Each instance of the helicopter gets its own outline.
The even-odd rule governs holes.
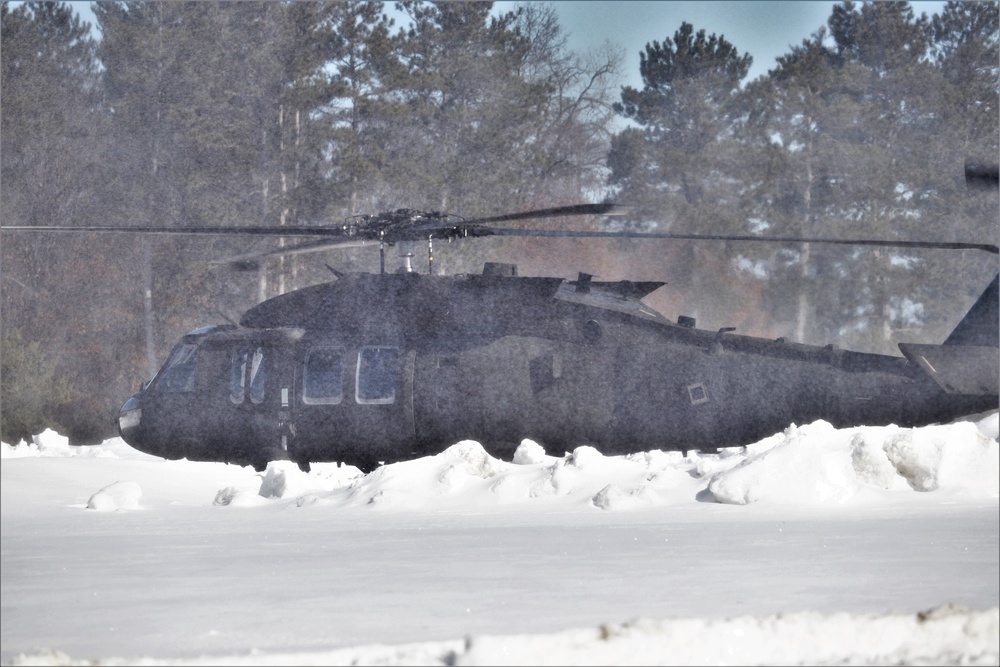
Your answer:
[[[685,315],[673,321],[641,302],[664,281],[601,281],[581,272],[576,279],[519,276],[516,264],[487,263],[479,274],[434,275],[433,242],[491,236],[709,239],[980,250],[997,255],[996,244],[758,237],[615,231],[578,231],[498,227],[498,223],[565,216],[622,214],[624,207],[603,203],[557,207],[468,220],[452,214],[405,209],[352,218],[330,227],[143,227],[151,234],[241,234],[315,238],[267,252],[230,257],[219,262],[249,266],[268,255],[304,253],[333,247],[379,245],[379,273],[344,273],[331,268],[334,280],[272,297],[245,311],[237,323],[200,327],[181,337],[156,375],[120,407],[116,425],[123,440],[140,451],[165,458],[228,462],[264,470],[271,460],[291,460],[307,472],[313,462],[338,462],[369,472],[380,465],[434,454],[461,440],[478,440],[494,457],[509,458],[524,439],[535,440],[551,452],[590,444],[608,456],[652,449],[711,452],[752,443],[793,424],[823,419],[838,427],[894,424],[914,427],[998,408],[1000,350],[998,274],[941,345],[899,343],[902,358],[742,335],[728,327],[706,331]],[[398,272],[385,271],[386,248],[399,245],[404,262]],[[413,269],[414,245],[427,243],[428,274]],[[4,231],[71,231],[69,227],[4,227]],[[980,186],[981,174],[966,169],[969,187]],[[87,227],[94,232],[136,231],[112,227]]]

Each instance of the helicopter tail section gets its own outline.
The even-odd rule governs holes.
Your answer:
[[[996,397],[1000,388],[1000,307],[1000,274],[998,274],[943,343],[939,345],[928,345],[900,343],[899,347],[906,358],[923,370],[945,393]]]
[[[998,274],[945,341],[943,345],[954,346],[985,346],[998,347],[1000,340],[1000,315],[1000,274]]]

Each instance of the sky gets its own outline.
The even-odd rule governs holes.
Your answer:
[[[772,2],[696,2],[657,0],[649,1],[567,1],[554,3],[573,50],[581,50],[609,41],[625,50],[625,71],[628,85],[641,89],[642,82],[639,73],[639,55],[653,40],[662,43],[668,38],[672,39],[682,22],[689,22],[695,29],[722,36],[736,47],[740,54],[749,53],[754,58],[748,81],[764,74],[775,65],[775,58],[788,52],[791,46],[797,45],[825,24],[835,3],[814,1]]]
[[[682,22],[689,22],[696,31],[704,29],[708,35],[716,34],[726,38],[741,54],[748,53],[754,58],[747,80],[754,80],[776,66],[776,59],[809,38],[826,23],[836,2],[814,0],[768,1],[731,1],[631,0],[599,1],[565,0],[552,3],[560,16],[561,24],[569,37],[568,44],[574,50],[580,50],[609,41],[625,49],[626,85],[641,88],[639,72],[639,53],[644,51],[646,45],[654,41],[662,43],[668,38],[672,39]],[[939,13],[945,2],[911,2],[916,15]],[[499,6],[516,4],[500,2]]]
[[[491,458],[476,441],[457,442],[437,455],[380,467],[364,476],[354,467],[315,463],[309,474],[286,462],[272,462],[265,471],[218,463],[169,461],[138,452],[116,438],[93,447],[73,447],[52,430],[0,451],[0,665],[205,665],[776,664],[936,664],[997,665],[1000,658],[1000,421],[996,410],[945,424],[908,429],[891,426],[836,429],[824,421],[792,426],[752,445],[709,454],[649,451],[608,458],[584,444],[556,457],[525,439],[510,461]]]

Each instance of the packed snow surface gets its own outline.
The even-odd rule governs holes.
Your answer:
[[[1000,660],[1000,471],[997,411],[945,424],[912,429],[893,426],[837,429],[822,421],[790,428],[750,446],[709,454],[651,451],[611,458],[584,444],[558,457],[525,439],[511,461],[497,460],[474,441],[460,441],[436,456],[387,465],[365,476],[353,467],[322,464],[305,473],[286,461],[271,463],[265,472],[222,464],[165,460],[139,453],[116,438],[94,447],[73,447],[51,430],[2,451],[2,663],[7,664],[470,664],[997,664]]]

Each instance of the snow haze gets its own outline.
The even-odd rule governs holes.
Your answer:
[[[114,439],[93,447],[73,447],[51,430],[2,451],[2,663],[7,664],[236,664],[465,664],[997,664],[1000,659],[1000,495],[997,411],[947,424],[908,429],[893,426],[837,429],[822,421],[793,427],[748,447],[707,454],[652,451],[609,458],[584,445],[562,456],[547,456],[535,442],[524,441],[511,462],[491,458],[476,441],[458,442],[439,455],[382,467],[365,476],[354,468],[321,463],[305,474],[293,464],[271,463],[267,470],[147,456]]]

